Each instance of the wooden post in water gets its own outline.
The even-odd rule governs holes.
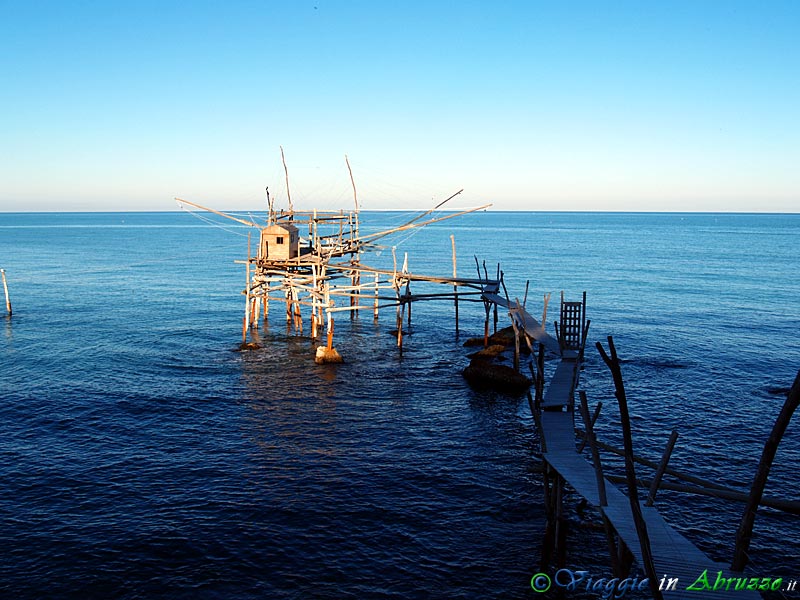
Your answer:
[[[247,334],[250,324],[250,294],[251,290],[250,273],[250,266],[249,255],[246,267],[246,296],[245,311],[243,327],[243,343],[247,341]]]
[[[8,316],[12,316],[12,308],[10,300],[5,271],[4,269],[0,269],[0,275],[2,276],[2,280],[4,291],[5,297],[6,307],[8,314]]]
[[[542,327],[546,327],[547,317],[547,312],[548,306],[550,299],[551,295],[548,291],[548,293],[544,294],[543,303],[543,307],[542,322],[541,320]]]
[[[455,322],[455,330],[456,340],[459,336],[459,314],[458,291],[458,287],[454,282],[453,288],[454,294]],[[452,256],[453,270],[453,279],[457,279],[457,265],[455,239],[451,233]]]
[[[796,377],[770,435],[765,444],[756,474],[751,488],[750,497],[744,511],[742,520],[736,534],[736,546],[731,568],[735,571],[742,571],[748,561],[747,552],[750,544],[757,508],[761,499],[777,449],[794,412],[800,403],[800,370]]]
[[[646,525],[642,514],[638,496],[638,489],[633,456],[632,434],[630,424],[630,420],[621,369],[612,336],[608,336],[610,356],[605,351],[601,343],[597,342],[596,346],[603,360],[611,371],[615,387],[615,395],[618,401],[621,421],[625,454],[625,464],[628,493],[632,514],[640,545],[644,570],[649,580],[650,588],[654,600],[663,600],[663,596],[659,588]]]
[[[250,319],[251,327],[258,330],[258,319],[257,321],[258,313],[258,303],[259,299],[258,296],[254,296],[251,298],[250,315]]]
[[[329,286],[326,282],[324,290],[324,301],[327,311],[327,349],[332,351],[332,346],[334,327],[331,308]]]
[[[411,326],[412,306],[412,302],[410,290],[410,279],[406,284],[406,290],[405,294],[408,306],[407,325],[410,331]]]
[[[594,432],[593,427],[593,422],[589,415],[587,396],[584,390],[579,391],[580,403],[580,411],[584,424],[584,428],[586,432],[586,438],[589,443],[597,481],[600,506],[607,506],[607,500],[604,475]]]
[[[511,324],[513,329],[515,341],[513,360],[513,367],[515,371],[519,372],[520,344],[520,332],[513,314],[510,313],[511,319]],[[519,304],[517,302],[517,308],[519,308]]]
[[[645,505],[649,507],[653,505],[659,487],[678,437],[678,432],[673,430],[670,436],[661,461],[652,481]]]
[[[379,280],[380,274],[377,272],[375,272],[375,276],[374,309],[373,316],[375,321],[377,322],[379,317]]]
[[[299,290],[295,289],[294,293],[295,319],[295,328],[298,333],[302,333],[303,325],[300,303],[299,294]]]

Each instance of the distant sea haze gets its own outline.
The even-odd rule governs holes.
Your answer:
[[[282,305],[272,304],[269,324],[258,331],[263,349],[239,354],[245,273],[248,229],[231,222],[198,220],[186,213],[0,214],[0,266],[6,270],[14,315],[0,320],[0,543],[0,596],[11,598],[323,598],[532,598],[529,579],[537,570],[545,519],[538,442],[526,399],[471,389],[460,374],[467,361],[464,338],[483,333],[483,305],[460,304],[461,337],[455,340],[452,302],[416,303],[402,358],[389,331],[394,327],[394,310],[384,310],[377,325],[368,311],[355,320],[337,316],[334,343],[347,362],[336,366],[315,366],[307,316],[304,335],[288,334]],[[561,290],[572,300],[587,291],[591,341],[581,381],[591,403],[604,402],[597,428],[600,438],[618,445],[621,437],[611,378],[592,345],[612,334],[623,363],[637,453],[658,460],[673,427],[681,433],[670,466],[747,491],[768,433],[800,365],[800,279],[800,215],[484,212],[385,239],[385,250],[361,258],[370,264],[392,266],[392,247],[413,273],[452,274],[451,233],[455,236],[459,276],[475,277],[475,256],[493,274],[499,261],[510,296],[522,299],[529,279],[528,312],[541,315],[543,294],[552,292],[547,324],[551,332]],[[729,563],[743,505],[661,490],[658,503],[669,521],[714,559]],[[758,515],[750,554],[754,575],[800,577],[800,519],[768,510]],[[605,539],[595,514],[568,494],[570,566],[610,576]],[[796,416],[779,448],[767,492],[796,501],[800,438]],[[400,224],[405,216],[391,211],[362,214],[362,234]],[[603,455],[609,473],[622,473],[621,463]]]

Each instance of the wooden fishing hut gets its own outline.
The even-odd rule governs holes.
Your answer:
[[[407,254],[400,265],[392,247],[393,265],[391,269],[373,267],[362,261],[362,256],[372,250],[386,249],[376,243],[384,237],[488,208],[489,204],[436,217],[430,215],[464,190],[457,192],[428,210],[397,227],[365,235],[361,234],[358,196],[349,163],[346,158],[352,184],[355,209],[348,211],[294,211],[287,178],[288,211],[276,210],[267,188],[268,212],[265,225],[176,198],[179,204],[206,210],[254,228],[259,232],[255,252],[249,236],[247,261],[236,261],[246,265],[245,308],[242,327],[243,348],[253,346],[247,342],[248,331],[258,328],[260,319],[267,320],[271,302],[284,303],[287,325],[297,333],[303,331],[304,311],[309,315],[311,339],[318,339],[324,327],[326,334],[326,344],[317,348],[316,362],[340,362],[341,358],[333,347],[334,315],[344,311],[354,318],[362,311],[371,311],[376,322],[381,308],[395,307],[397,346],[402,351],[404,321],[411,322],[412,302],[449,299],[454,305],[458,332],[458,301],[486,302],[479,296],[488,290],[498,290],[500,274],[498,265],[497,279],[490,278],[484,264],[484,275],[478,269],[478,278],[459,278],[456,271],[455,240],[451,237],[453,253],[453,277],[416,274],[409,271]],[[416,285],[441,284],[448,286],[447,292],[411,293],[412,282]],[[488,311],[486,326],[488,332]]]

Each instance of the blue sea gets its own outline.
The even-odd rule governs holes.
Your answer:
[[[389,330],[395,327],[393,309],[384,309],[377,324],[368,311],[355,320],[337,315],[334,343],[346,361],[341,365],[315,366],[307,316],[302,336],[288,329],[280,306],[273,305],[269,322],[252,335],[263,348],[240,353],[244,286],[248,228],[221,219],[205,220],[183,213],[0,214],[0,266],[6,270],[14,316],[0,318],[0,598],[248,599],[535,598],[528,581],[538,568],[545,522],[540,452],[526,397],[471,389],[460,373],[468,363],[464,339],[483,334],[483,305],[461,303],[460,338],[456,339],[452,302],[419,302],[401,355]],[[475,256],[493,276],[500,264],[510,296],[523,298],[529,281],[528,310],[539,316],[545,293],[552,293],[548,329],[556,317],[561,290],[574,301],[586,290],[591,327],[582,384],[592,405],[604,402],[597,428],[601,439],[620,445],[619,419],[610,375],[592,345],[612,335],[623,362],[636,453],[658,460],[672,428],[680,433],[671,467],[748,491],[766,438],[800,367],[800,215],[483,212],[382,239],[386,247],[361,259],[371,265],[392,265],[392,253],[414,273],[452,275],[450,234],[455,235],[459,276],[476,277]],[[662,490],[657,503],[669,521],[711,557],[729,562],[744,504]],[[759,512],[751,549],[750,573],[800,579],[800,518],[770,509]],[[567,494],[570,522],[568,566],[608,577],[611,572],[598,516]],[[795,415],[780,445],[766,494],[799,501],[800,415]],[[409,216],[388,211],[362,214],[362,233],[395,227]],[[622,474],[621,462],[605,453],[607,472]]]

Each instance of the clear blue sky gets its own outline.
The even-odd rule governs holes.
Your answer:
[[[750,2],[699,0],[684,2],[417,2],[302,0],[275,2],[50,2],[0,1],[0,210],[175,210],[174,195],[226,209],[261,209],[266,184],[282,202],[285,195],[279,145],[285,149],[297,206],[350,205],[350,189],[343,155],[349,155],[364,208],[418,208],[465,187],[460,206],[493,202],[497,209],[777,211],[800,211],[800,2]]]

